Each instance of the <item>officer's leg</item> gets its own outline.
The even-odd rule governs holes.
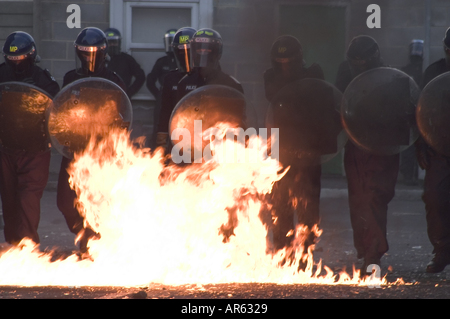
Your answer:
[[[450,173],[450,166],[447,159],[441,156],[432,156],[430,159],[430,167],[426,172],[424,183],[424,187],[423,200],[425,204],[428,236],[430,241],[434,248],[434,253],[446,252],[450,253]]]
[[[344,156],[344,165],[348,186],[349,207],[350,217],[353,233],[353,238],[354,246],[356,249],[358,258],[363,258],[365,254],[365,247],[364,242],[365,234],[367,231],[367,215],[369,215],[369,210],[366,186],[363,163],[359,157],[358,159],[358,151],[354,145],[349,142],[346,146]]]
[[[69,229],[72,233],[77,234],[83,229],[83,219],[80,215],[76,206],[76,201],[77,197],[75,191],[71,189],[69,182],[69,175],[66,169],[69,167],[71,160],[63,156],[62,160],[58,179],[57,196],[57,207],[62,213],[66,221],[67,225]]]
[[[297,198],[297,209],[298,223],[308,226],[310,230],[314,225],[319,223],[320,216],[319,215],[321,180],[321,165],[309,165],[311,166],[306,166],[299,169],[295,177],[294,193]]]
[[[17,210],[21,220],[19,226],[18,233],[22,238],[27,237],[31,238],[34,242],[39,243],[38,228],[40,217],[40,201],[47,183],[49,174],[49,169],[51,154],[50,152],[45,152],[34,157],[21,157],[18,163],[18,186],[17,190],[18,204]]]
[[[370,165],[367,165],[372,169],[369,181],[368,179],[371,213],[369,228],[369,232],[370,236],[367,237],[367,246],[369,251],[365,253],[374,261],[380,259],[389,249],[387,238],[387,217],[388,205],[395,195],[395,187],[397,180],[399,168],[399,154],[388,156],[372,156]]]
[[[15,168],[16,167],[14,157],[1,152],[0,155],[0,192],[2,201],[2,205],[4,225],[4,230],[5,240],[9,243],[18,243],[20,239],[17,233],[19,222],[19,217],[16,211],[17,203],[16,191],[17,189],[17,182]]]
[[[275,183],[272,192],[271,200],[272,208],[272,215],[275,219],[273,227],[273,239],[275,251],[289,246],[293,237],[286,235],[294,228],[293,219],[293,210],[290,199],[290,186],[293,181],[292,175],[288,172],[281,180]]]

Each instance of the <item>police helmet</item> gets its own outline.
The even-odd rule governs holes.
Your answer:
[[[35,63],[39,62],[40,59],[37,53],[35,42],[32,36],[27,33],[21,31],[17,31],[10,34],[7,38],[4,44],[3,48],[3,52],[5,63],[11,67],[16,74],[23,74],[29,70]]]
[[[172,51],[172,47],[171,45],[174,38],[175,34],[177,31],[177,29],[170,29],[165,33],[164,38],[165,52],[167,53],[171,53]]]
[[[108,55],[112,56],[120,54],[121,50],[121,33],[115,28],[107,28],[104,32],[106,36],[108,45]]]
[[[85,75],[94,75],[101,71],[104,67],[107,54],[108,45],[105,33],[100,29],[93,27],[89,27],[82,30],[77,37],[74,43],[76,54],[76,68],[78,73]]]
[[[375,39],[369,36],[364,35],[360,35],[352,39],[349,46],[347,50],[346,57],[352,68],[357,74],[361,73],[365,71],[382,65],[379,47]]]
[[[172,49],[175,56],[177,65],[179,70],[183,72],[190,72],[190,42],[193,36],[196,32],[195,28],[187,27],[183,27],[178,30],[174,36],[172,44]]]
[[[223,46],[222,38],[218,32],[212,29],[204,28],[197,31],[193,36],[191,42],[191,67],[199,67],[216,69],[220,69],[219,62],[222,54]]]
[[[270,55],[272,67],[274,68],[275,72],[280,73],[286,77],[290,77],[291,75],[298,74],[299,69],[303,67],[305,63],[303,59],[303,50],[301,45],[299,41],[296,37],[289,35],[282,35],[276,39],[271,48]]]
[[[424,50],[424,41],[420,39],[413,39],[410,44],[409,47],[409,53],[410,57],[415,56],[422,58],[423,58]]]

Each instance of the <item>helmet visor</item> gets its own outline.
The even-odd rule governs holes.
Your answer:
[[[165,51],[166,53],[171,52],[173,51],[172,46],[173,38],[173,34],[169,34],[171,35],[166,35],[164,38]]]
[[[190,72],[190,44],[178,44],[180,45],[174,46],[174,51],[176,59],[177,67],[182,71],[186,72]]]
[[[5,63],[11,67],[14,71],[15,73],[20,74],[21,74],[28,70],[33,64],[34,56],[35,52],[35,48],[33,46],[33,49],[29,52],[25,54],[19,55],[10,55],[6,54],[4,55],[5,61]]]
[[[120,39],[117,35],[116,37],[111,37],[107,38],[108,46],[108,53],[111,57],[112,56],[120,54],[121,49],[120,46]]]
[[[194,42],[191,43],[191,57],[192,67],[216,67],[217,64],[220,58],[220,55],[217,43],[213,43],[207,38],[196,38]],[[206,42],[196,42],[200,40]]]
[[[82,74],[87,75],[93,74],[100,70],[105,60],[105,52],[106,46],[99,47],[95,47],[83,46],[75,45],[77,59],[76,60],[76,66],[77,72]]]

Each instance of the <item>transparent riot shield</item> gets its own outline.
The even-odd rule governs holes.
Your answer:
[[[132,121],[132,105],[126,93],[116,84],[108,80],[100,78],[85,78],[76,81],[64,87],[53,99],[53,106],[49,111],[47,115],[48,121],[48,130],[51,140],[52,146],[56,148],[65,157],[72,158],[74,153],[81,152],[84,150],[92,138],[100,140],[111,131],[111,129],[118,128],[129,129]]]
[[[50,140],[46,131],[45,118],[46,111],[51,108],[52,100],[50,96],[44,91],[39,88],[29,84],[20,82],[5,82],[0,85],[0,143],[4,149],[19,150],[30,152],[41,152],[49,149],[50,144]]]
[[[172,138],[172,144],[175,145],[182,140],[181,136],[177,134],[173,135],[174,129],[183,129],[187,131],[191,141],[191,145],[187,152],[191,152],[191,160],[199,159],[195,154],[201,154],[207,145],[212,141],[204,136],[208,130],[212,129],[241,128],[245,130],[256,125],[256,113],[253,107],[247,103],[243,94],[237,90],[227,86],[221,85],[206,85],[191,92],[182,98],[177,104],[172,113],[169,124],[169,132]]]
[[[330,83],[319,79],[307,78],[290,83],[283,88],[273,97],[266,115],[266,127],[279,129],[279,143],[281,162],[286,165],[295,158],[314,164],[324,163],[334,157],[344,146],[347,141],[347,137],[342,127],[339,110],[342,97],[342,93]]]
[[[443,155],[450,156],[450,76],[450,72],[443,73],[428,83],[422,91],[418,103],[416,116],[418,126],[420,133],[425,140],[434,150]]]
[[[382,155],[393,155],[401,152],[413,144],[417,139],[419,134],[415,118],[416,107],[420,92],[419,88],[413,79],[405,73],[393,68],[382,67],[369,70],[356,77],[348,86],[343,95],[341,114],[344,127],[351,141],[361,148],[375,154]]]

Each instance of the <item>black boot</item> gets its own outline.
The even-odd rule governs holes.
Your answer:
[[[450,253],[446,252],[439,252],[437,253],[436,253],[431,262],[427,265],[426,270],[427,273],[438,273],[443,271],[444,270],[446,266],[450,264]]]

